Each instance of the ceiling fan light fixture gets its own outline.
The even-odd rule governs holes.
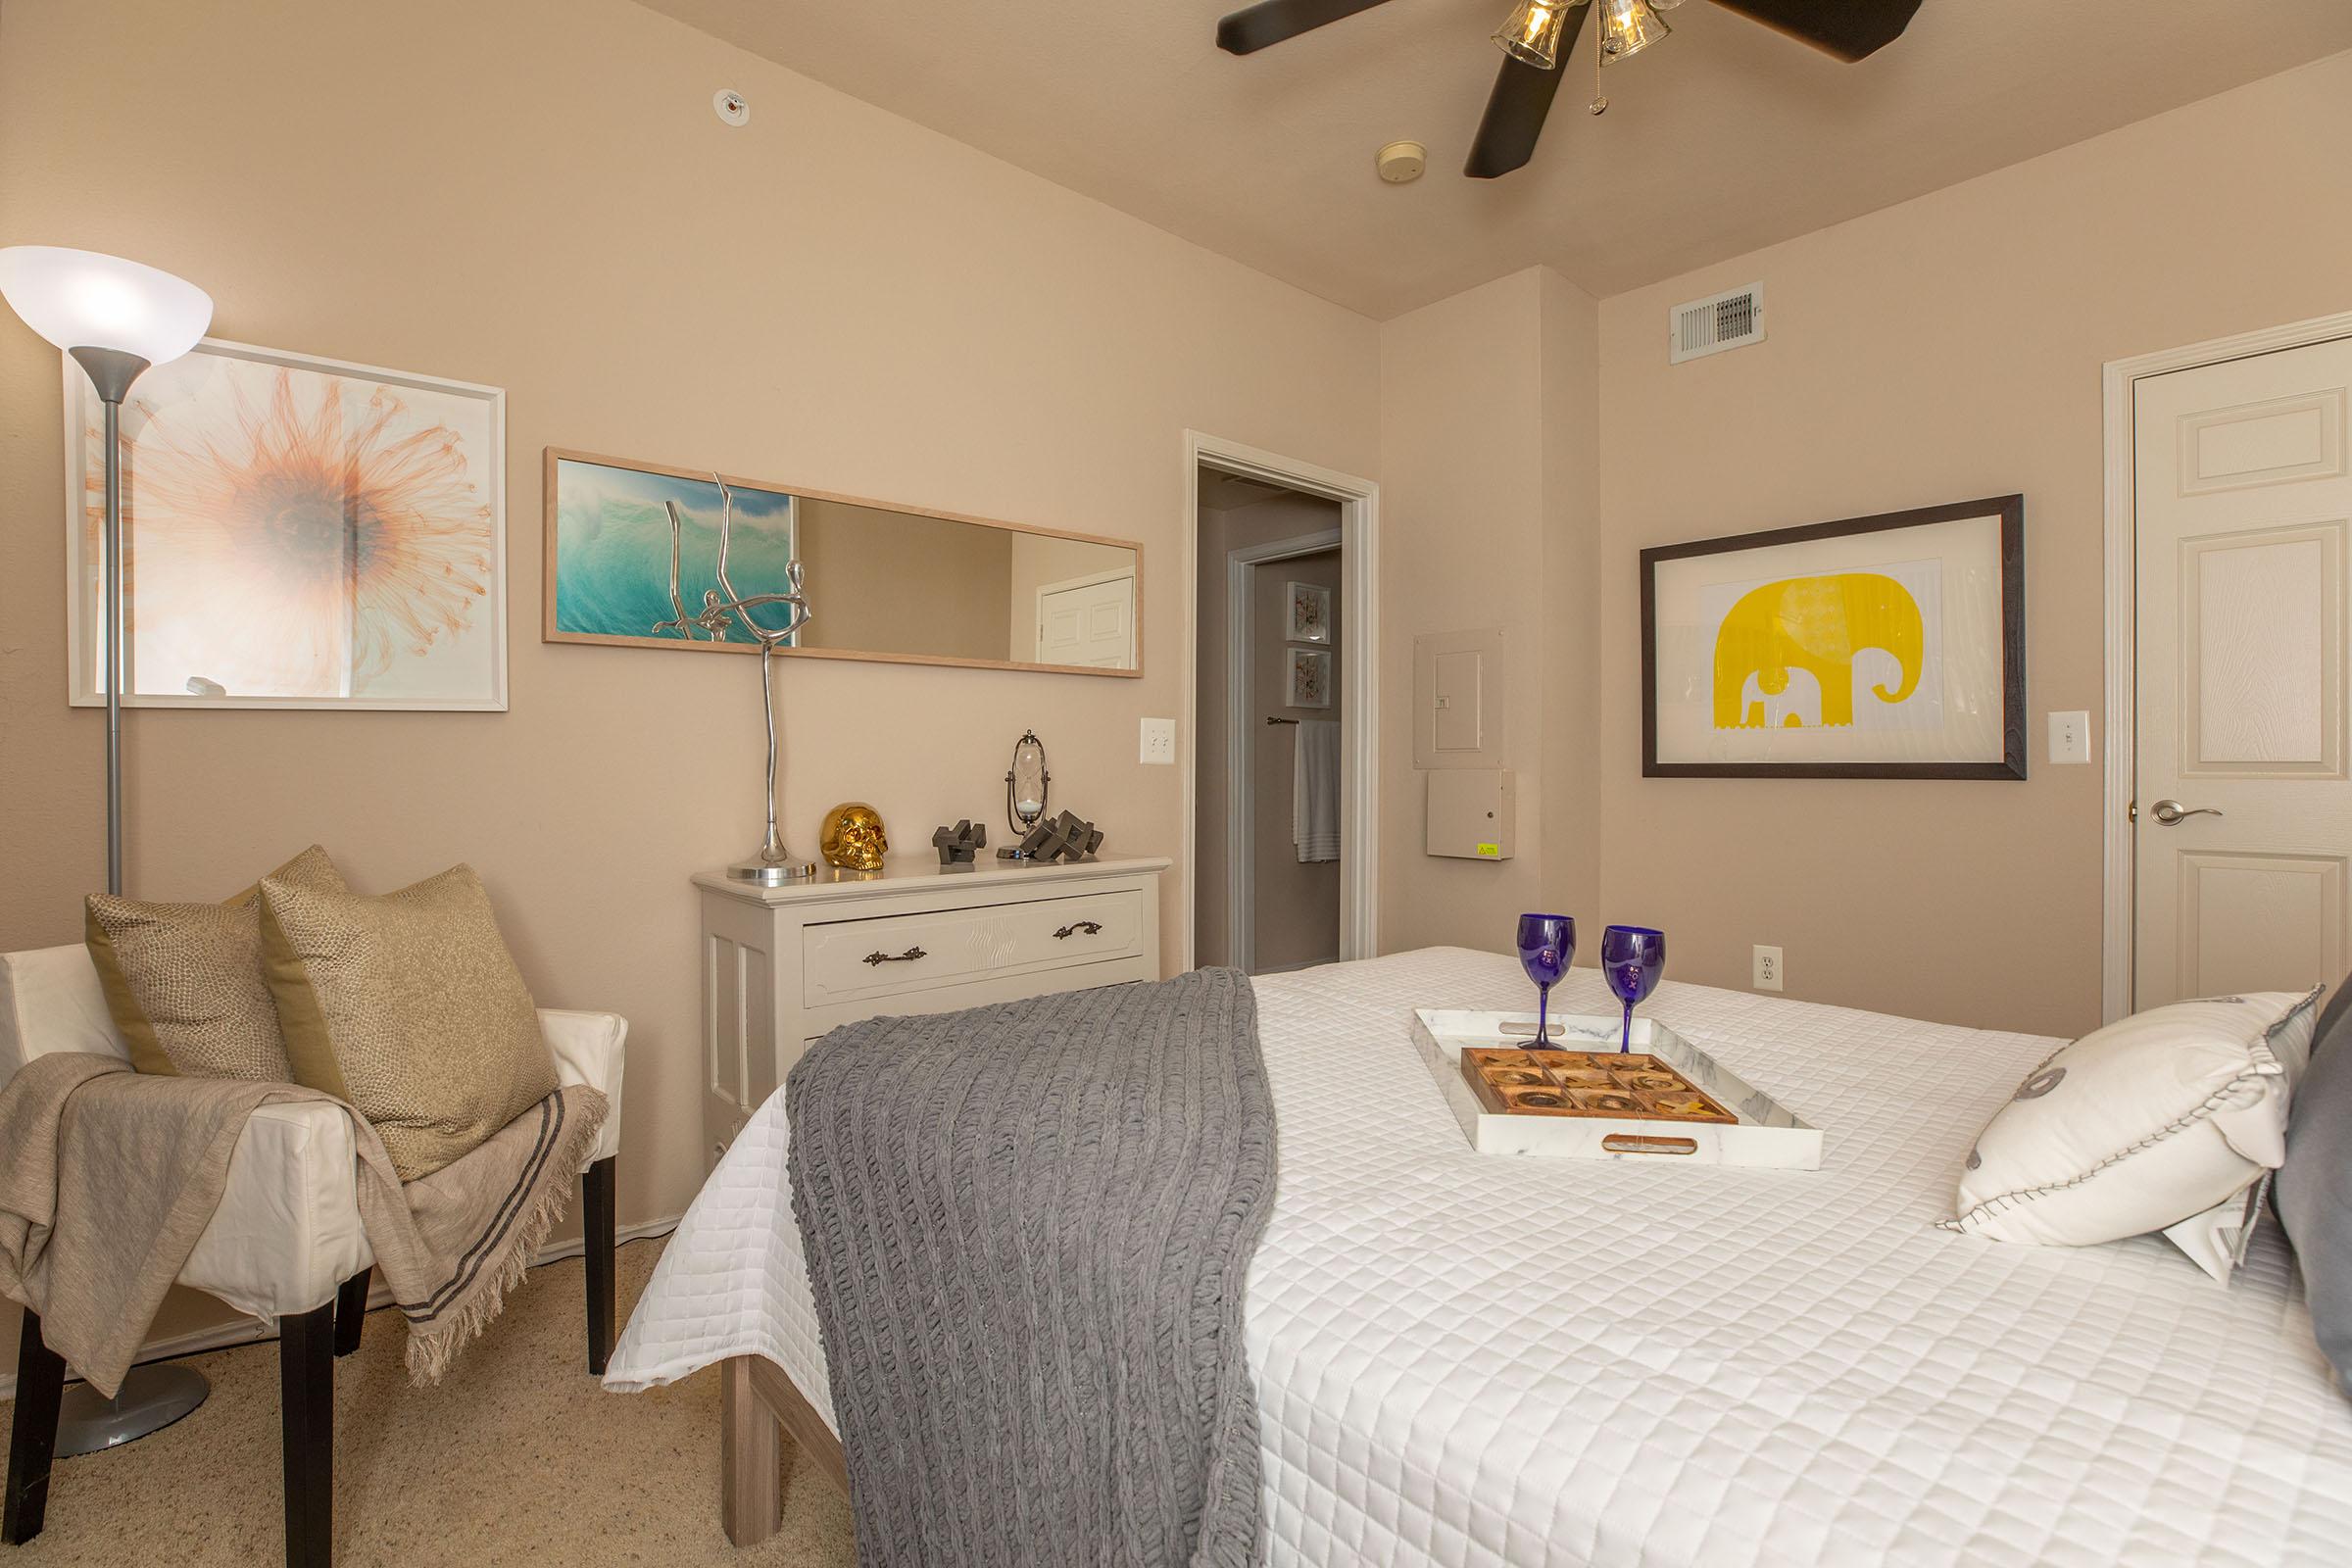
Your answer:
[[[1604,66],[1622,61],[1669,35],[1671,29],[1646,0],[1593,0],[1599,6],[1600,20],[1599,60]]]
[[[1578,4],[1590,4],[1592,0],[1518,0],[1507,19],[1492,39],[1509,57],[1540,70],[1556,70],[1566,15]]]

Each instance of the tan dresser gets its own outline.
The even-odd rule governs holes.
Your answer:
[[[825,870],[813,881],[774,888],[755,887],[712,872],[693,878],[701,896],[707,1159],[713,1164],[753,1111],[774,1091],[807,1046],[838,1025],[877,1015],[944,1011],[1050,993],[1160,977],[1158,916],[1161,858],[1107,859],[1072,865],[983,861],[977,868],[944,869],[928,858],[909,856],[873,874]]]

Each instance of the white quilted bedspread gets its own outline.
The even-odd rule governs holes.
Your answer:
[[[1825,1169],[1789,1172],[1473,1155],[1407,1037],[1414,1006],[1526,1007],[1533,994],[1509,956],[1435,950],[1258,980],[1261,1033],[1280,1121],[1279,1201],[1251,1270],[1246,1329],[1262,1406],[1268,1560],[1283,1565],[2118,1564],[2352,1564],[2352,1410],[2327,1376],[2281,1237],[2266,1225],[2234,1286],[2220,1288],[2159,1239],[2082,1250],[2022,1248],[1937,1230],[1974,1133],[2054,1043],[1670,983],[1644,1007],[1828,1132]],[[737,1353],[769,1355],[831,1420],[821,1354],[787,1194],[781,1095],[739,1137],[668,1248],[616,1350],[608,1385],[642,1389]],[[1578,970],[1554,995],[1567,1011],[1615,1011],[1594,972]]]

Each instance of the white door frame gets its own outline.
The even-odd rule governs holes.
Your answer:
[[[1257,567],[1338,548],[1345,552],[1344,531],[1334,527],[1227,553],[1227,790],[1226,834],[1229,963],[1254,975],[1257,971],[1254,943],[1255,843],[1254,754],[1264,725],[1255,723],[1250,687],[1254,656],[1254,578]]]
[[[2352,312],[2110,362],[2104,367],[2105,455],[2105,728],[2104,907],[2102,953],[2102,1020],[2111,1022],[2132,1011],[2135,905],[2132,814],[2135,783],[2136,516],[2134,434],[2135,384],[2138,379],[2352,337]]]
[[[1196,735],[1199,716],[1199,473],[1202,467],[1339,502],[1344,565],[1341,595],[1344,738],[1342,799],[1341,958],[1369,957],[1377,953],[1378,735],[1378,641],[1379,490],[1378,483],[1188,428],[1183,437],[1182,594],[1183,661],[1183,735]],[[1180,951],[1183,969],[1195,966],[1198,900],[1197,788],[1192,756],[1183,758],[1181,845],[1184,871]]]

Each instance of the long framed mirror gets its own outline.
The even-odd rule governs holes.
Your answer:
[[[787,562],[800,560],[812,618],[782,652],[811,657],[1135,677],[1141,674],[1141,546],[1131,542],[741,479],[699,471],[550,447],[544,455],[545,641],[752,653],[759,645],[732,615],[714,613],[723,524],[730,580],[746,597],[785,591]]]

